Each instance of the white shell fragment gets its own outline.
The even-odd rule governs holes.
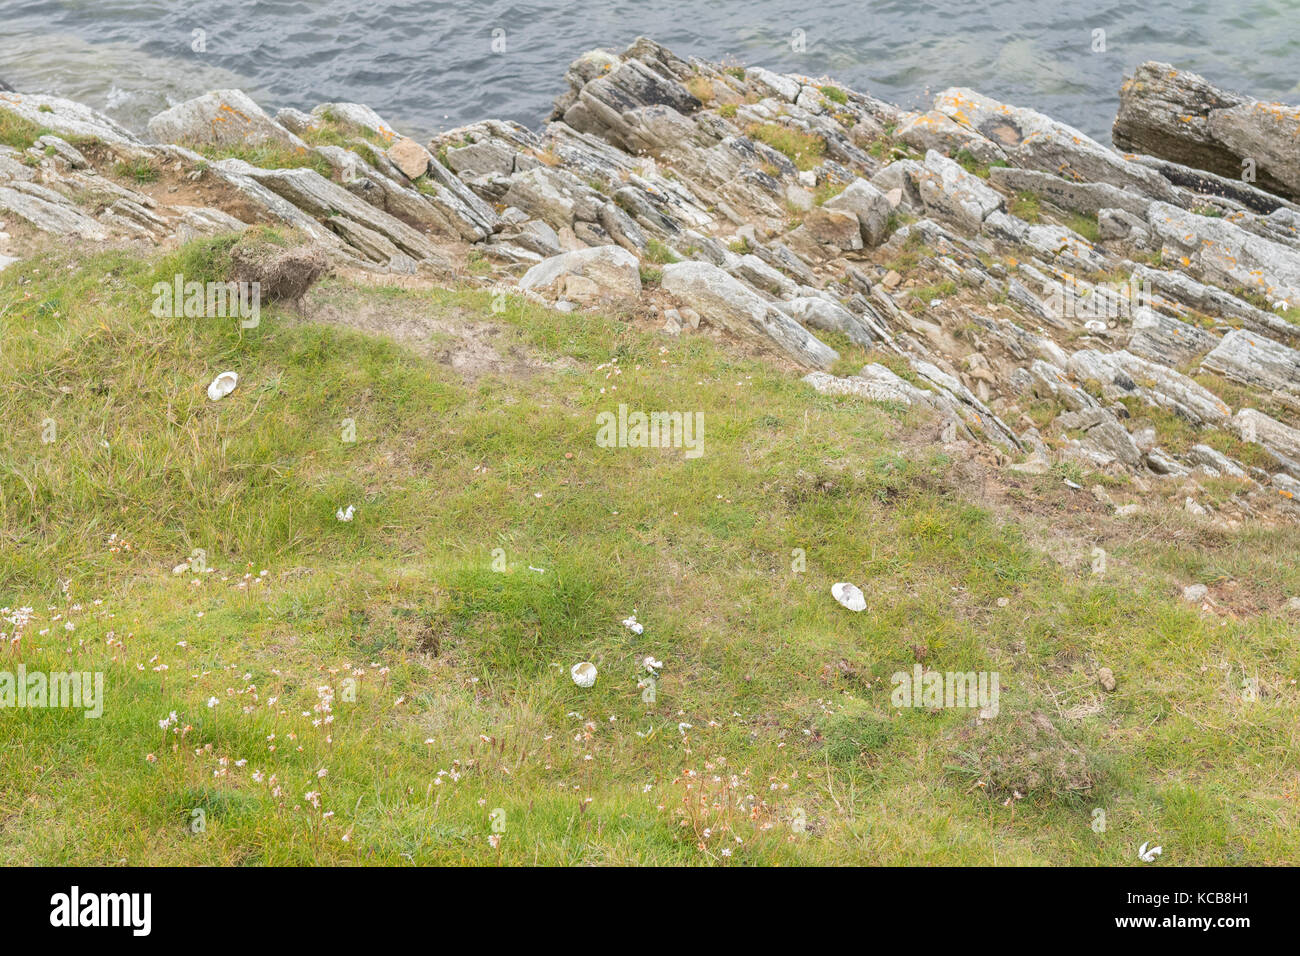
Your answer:
[[[831,589],[833,597],[844,607],[855,612],[860,612],[866,609],[865,597],[860,589],[851,583],[845,582],[840,582],[833,585]]]
[[[217,401],[234,391],[238,382],[238,375],[230,370],[219,374],[207,388],[207,395],[212,401]]]
[[[635,634],[642,635],[644,628],[636,619],[636,611],[634,610],[633,614],[628,618],[623,620],[622,624]]]
[[[336,514],[336,519],[341,522],[349,522],[353,520],[354,514],[354,506],[350,504],[347,507],[346,511],[341,508],[337,509]]]
[[[575,664],[571,669],[571,675],[574,683],[580,687],[586,688],[594,685],[597,677],[597,669],[594,664],[585,661]]]

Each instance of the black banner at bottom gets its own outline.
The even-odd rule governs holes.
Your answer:
[[[470,870],[454,873],[391,869],[10,869],[0,872],[0,895],[18,938],[31,934],[134,941],[191,942],[217,925],[255,927],[258,945],[279,941],[341,943],[353,935],[373,941],[377,922],[442,920],[488,927],[497,941],[517,931],[534,939],[539,926],[567,923],[578,915],[588,933],[607,923],[614,929],[680,921],[687,912],[732,927],[751,919],[764,929],[787,919],[793,927],[834,915],[875,919],[896,926],[931,925],[935,932],[989,932],[989,939],[1040,929],[1059,934],[1151,935],[1184,941],[1191,933],[1228,944],[1259,928],[1283,929],[1295,918],[1283,914],[1286,881],[1277,870],[1195,869],[879,869],[849,868],[733,872],[570,869],[562,877],[528,870]],[[741,899],[768,901],[757,910],[733,905]],[[733,901],[716,908],[706,902],[716,894]]]

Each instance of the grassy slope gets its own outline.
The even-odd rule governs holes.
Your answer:
[[[108,701],[101,720],[53,710],[0,710],[0,861],[58,863],[695,863],[1134,863],[1137,844],[1155,838],[1173,863],[1297,862],[1296,627],[1282,618],[1206,619],[1178,600],[1167,573],[1255,575],[1282,593],[1300,593],[1293,533],[1265,531],[1208,551],[1137,535],[1101,580],[1063,569],[949,488],[944,458],[900,449],[916,414],[813,393],[790,376],[696,336],[670,341],[617,320],[514,304],[493,319],[519,347],[576,365],[520,380],[463,383],[448,369],[381,340],[267,314],[255,331],[227,321],[154,319],[147,290],[156,277],[212,271],[211,246],[194,244],[160,263],[120,255],[11,267],[1,280],[0,605],[33,605],[38,616],[0,668],[105,670]],[[989,792],[969,765],[968,712],[889,709],[889,674],[913,666],[915,645],[938,670],[999,670],[1003,689],[999,731],[1023,713],[1081,701],[1095,664],[1113,667],[1121,683],[1101,714],[1057,724],[1090,757],[1098,784],[1086,795],[1034,791],[1020,801]],[[705,411],[705,454],[595,447],[595,415],[622,401],[635,408]],[[374,290],[404,308],[489,310],[483,292]],[[851,616],[828,596],[833,581],[862,583],[870,608]],[[655,703],[645,704],[637,687],[645,654],[666,662]],[[217,405],[202,390],[224,368],[240,371],[239,390]],[[1270,692],[1252,704],[1234,690],[1242,671],[1260,675]],[[601,668],[591,691],[574,687],[567,667],[585,658]],[[216,573],[171,574],[198,547]],[[333,723],[314,710],[321,686],[334,688]],[[488,845],[492,809],[506,811],[499,849]],[[618,623],[635,609],[646,630],[639,638]],[[1093,807],[1107,808],[1107,832],[1091,831]],[[356,419],[357,442],[341,442],[342,419]],[[806,549],[807,572],[791,572],[793,548]],[[201,806],[208,826],[197,836],[186,825]],[[45,418],[56,420],[58,439],[40,442]],[[347,675],[357,680],[356,702],[341,700]],[[801,810],[809,832],[794,834],[788,821]],[[334,510],[352,503],[356,520],[338,523]],[[185,734],[158,726],[173,709]],[[509,570],[491,569],[499,547]]]

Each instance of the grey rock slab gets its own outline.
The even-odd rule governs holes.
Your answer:
[[[912,392],[917,391],[910,386],[906,388],[897,387],[889,383],[871,380],[857,376],[839,377],[819,371],[804,376],[803,381],[822,394],[837,395],[854,395],[870,401],[889,402],[911,405],[914,400]]]
[[[74,101],[55,96],[7,91],[0,93],[0,107],[14,113],[41,128],[50,130],[65,138],[89,137],[108,143],[139,145],[141,141],[134,134],[105,115]]]
[[[392,126],[370,107],[364,104],[340,101],[320,104],[311,110],[311,114],[318,122],[331,124],[345,131],[376,136],[386,144],[396,139],[398,135]]]
[[[1198,444],[1190,448],[1186,456],[1187,460],[1193,464],[1208,466],[1223,475],[1239,478],[1246,478],[1247,474],[1242,466],[1237,462],[1208,445]]]
[[[539,167],[512,176],[510,187],[502,201],[505,205],[517,207],[546,222],[557,230],[572,226],[580,202],[578,184],[568,176],[546,167]],[[588,218],[593,221],[599,217],[599,202],[594,207],[594,214]]]
[[[737,333],[754,335],[771,341],[786,354],[805,366],[825,371],[838,357],[838,353],[809,333],[785,312],[718,267],[702,262],[680,262],[665,266],[661,285],[664,290],[680,299],[710,322]]]
[[[307,113],[292,107],[286,107],[277,111],[274,118],[277,123],[291,132],[300,136],[316,128],[320,125],[316,118]]]
[[[1266,390],[1300,395],[1300,352],[1255,332],[1242,329],[1228,332],[1218,344],[1202,361],[1202,366],[1243,384]]]
[[[396,246],[383,235],[341,215],[329,216],[325,221],[325,225],[340,235],[348,245],[354,248],[370,261],[381,264],[390,262],[393,258],[401,254]]]
[[[968,172],[957,163],[932,149],[926,156],[925,161],[916,179],[920,200],[931,213],[948,219],[973,231],[977,231],[989,214],[1002,208],[1004,198],[979,178]]]
[[[278,124],[241,90],[226,89],[211,91],[176,105],[152,117],[148,123],[149,134],[156,142],[194,146],[253,146],[271,143],[306,152],[310,149],[298,136]]]
[[[1132,190],[1119,187],[1103,182],[1075,182],[1047,172],[1011,167],[992,167],[989,171],[989,182],[995,186],[1014,192],[1029,191],[1039,195],[1063,209],[1093,215],[1105,208],[1122,209],[1144,220],[1151,199]]]
[[[229,232],[240,232],[246,228],[247,224],[222,210],[210,207],[195,207],[183,205],[178,205],[171,207],[181,214],[177,229],[183,241],[199,236],[212,235]]]
[[[1064,176],[1077,181],[1104,182],[1123,187],[1130,187],[1145,195],[1172,201],[1176,195],[1172,186],[1155,171],[1132,162],[1078,130],[1034,110],[1007,105],[965,88],[952,88],[939,93],[935,100],[934,108],[998,144],[1013,164]]]
[[[486,234],[466,208],[442,189],[431,195],[424,193],[370,165],[356,152],[338,146],[322,146],[316,150],[337,172],[343,188],[369,204],[402,220],[450,237],[457,237],[472,242],[482,239]]]
[[[782,304],[782,308],[802,324],[815,329],[843,333],[853,344],[868,347],[878,342],[879,338],[868,325],[843,306],[819,297],[796,297]]]
[[[1207,389],[1181,373],[1123,350],[1105,353],[1085,348],[1070,355],[1068,370],[1079,381],[1095,380],[1106,386],[1113,386],[1112,393],[1117,396],[1132,395],[1149,404],[1171,410],[1197,425],[1206,424],[1224,425],[1231,413],[1229,406]]]
[[[1185,268],[1204,281],[1227,287],[1241,287],[1267,296],[1270,301],[1287,301],[1294,307],[1300,307],[1300,252],[1250,232],[1226,219],[1202,216],[1163,202],[1154,202],[1148,210],[1148,222],[1154,234],[1162,240],[1166,248],[1166,259],[1186,260]]]
[[[826,207],[853,213],[859,221],[862,239],[867,248],[878,246],[886,236],[887,224],[893,208],[885,194],[865,179],[857,178],[845,190],[825,203]]]
[[[34,185],[27,183],[16,183],[9,187],[0,186],[0,210],[18,217],[36,228],[56,235],[71,236],[91,240],[103,240],[109,238],[109,232],[98,222],[66,201],[56,201],[46,196],[13,187]]]
[[[618,245],[607,245],[587,248],[551,257],[530,268],[518,282],[519,288],[528,291],[550,288],[567,276],[578,276],[592,280],[606,297],[617,299],[636,299],[641,291],[639,261],[635,255]]]
[[[796,283],[755,255],[747,254],[737,258],[727,271],[758,289],[781,298],[791,298],[797,290]]]
[[[1240,298],[1216,287],[1204,284],[1180,272],[1154,269],[1146,266],[1139,266],[1132,271],[1132,279],[1147,291],[1148,302],[1151,291],[1210,315],[1240,319],[1245,326],[1276,338],[1300,341],[1300,329],[1274,313],[1261,310]]]
[[[1258,185],[1294,199],[1300,198],[1300,154],[1295,147],[1300,135],[1300,107],[1261,102],[1235,92],[1219,89],[1197,74],[1180,70],[1164,63],[1149,61],[1140,65],[1121,87],[1120,104],[1111,136],[1118,147],[1163,157],[1227,177],[1241,178],[1243,159],[1253,159]]]
[[[1218,344],[1219,338],[1207,331],[1146,307],[1139,307],[1134,310],[1127,350],[1132,353],[1167,366],[1181,365],[1208,352]]]
[[[357,197],[341,186],[323,177],[313,169],[303,168],[264,170],[242,164],[246,168],[236,170],[315,218],[323,220],[333,215],[341,215],[385,237],[401,250],[417,259],[441,259],[437,249],[426,236],[404,222]]]
[[[1244,441],[1260,445],[1284,462],[1288,471],[1300,478],[1300,430],[1293,427],[1253,408],[1241,408],[1232,420],[1230,427]]]

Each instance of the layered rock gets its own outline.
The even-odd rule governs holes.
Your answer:
[[[1296,148],[1300,133],[1300,107],[1264,102],[1215,87],[1199,75],[1159,62],[1144,62],[1121,86],[1120,106],[1112,132],[1115,144],[1123,149],[1151,154],[1239,181],[1248,172],[1260,186],[1292,200],[1300,200],[1300,152]]]
[[[1291,203],[1287,116],[1188,76],[1144,66],[1124,94],[1116,141],[1157,155],[1119,152],[1050,117],[963,89],[944,90],[924,111],[908,112],[829,80],[683,59],[642,37],[622,52],[594,51],[572,62],[551,120],[538,130],[489,119],[416,143],[364,104],[334,103],[269,115],[239,91],[214,91],[153,118],[149,143],[83,106],[55,98],[0,91],[0,104],[41,130],[27,149],[0,148],[0,212],[11,235],[0,264],[44,233],[90,242],[141,241],[162,244],[266,222],[292,227],[342,266],[379,272],[434,271],[571,308],[586,306],[652,316],[671,335],[709,327],[767,348],[825,395],[930,409],[953,440],[975,443],[1022,476],[1043,475],[1062,462],[1158,482],[1218,475],[1285,500],[1300,475],[1300,208]],[[1231,161],[1248,150],[1262,170],[1258,185],[1242,181]],[[1205,440],[1161,433],[1170,414]],[[856,374],[831,374],[838,359],[857,356],[864,363]]]

